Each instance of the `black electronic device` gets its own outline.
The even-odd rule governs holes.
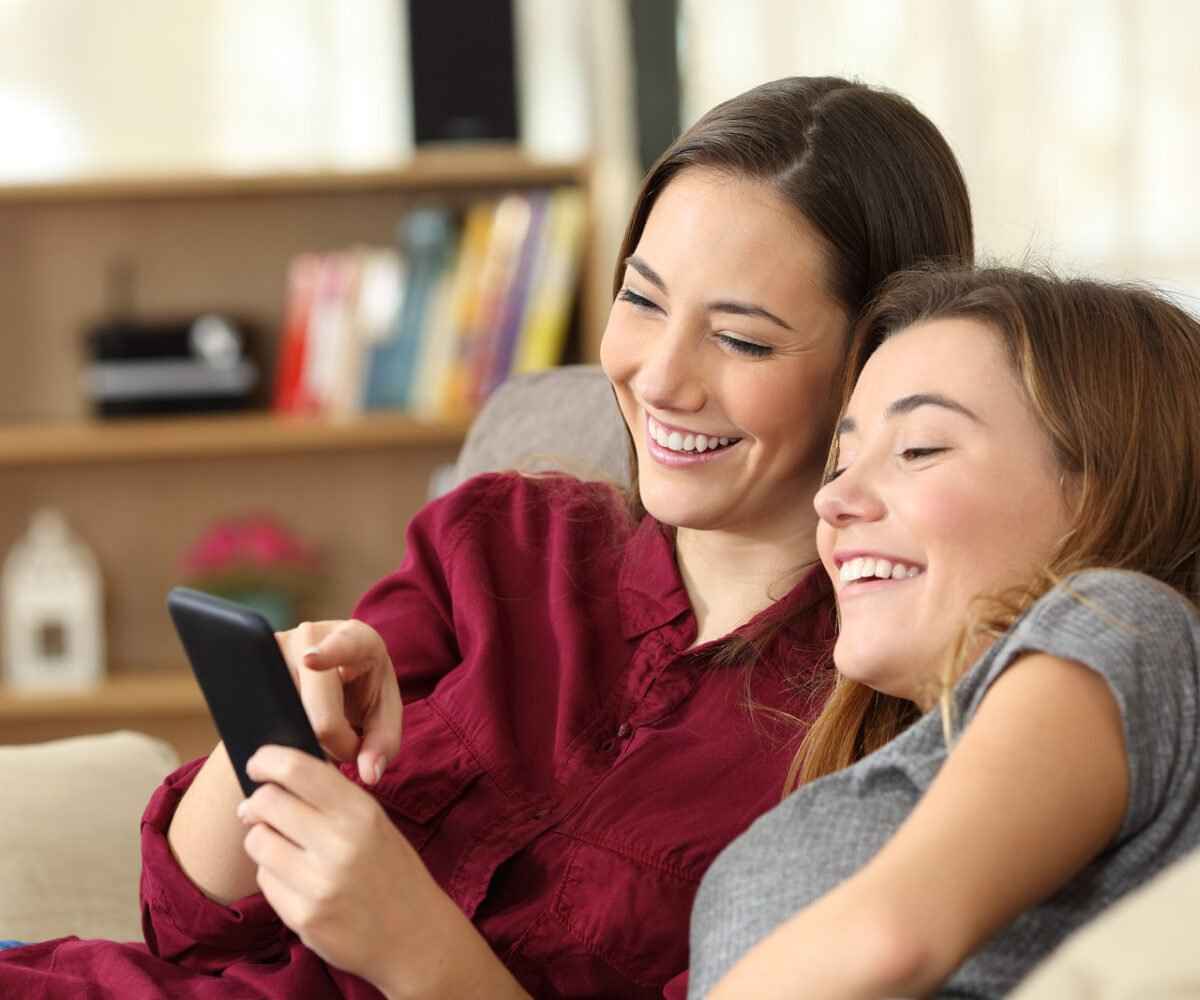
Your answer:
[[[518,137],[515,38],[513,0],[408,0],[409,63],[411,68],[414,134],[416,144],[470,141],[516,141]]]
[[[244,409],[252,404],[259,377],[258,364],[249,356],[246,327],[223,314],[205,314],[190,319],[154,321],[111,319],[87,330],[84,390],[97,413],[102,416],[205,412]]]
[[[249,795],[259,786],[246,775],[245,763],[261,745],[276,744],[299,749],[321,759],[326,758],[314,733],[270,625],[263,616],[246,606],[185,587],[174,587],[167,596],[168,609],[245,795]]]

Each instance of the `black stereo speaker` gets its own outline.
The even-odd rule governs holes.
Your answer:
[[[415,141],[417,145],[462,141],[516,141],[518,137],[515,44],[513,0],[408,0],[407,7]]]

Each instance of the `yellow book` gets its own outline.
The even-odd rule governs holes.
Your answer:
[[[462,342],[476,313],[481,279],[495,212],[495,202],[488,200],[474,203],[467,212],[448,286],[441,288],[435,296],[430,325],[424,334],[432,340],[422,348],[423,360],[417,372],[413,400],[413,412],[429,419],[453,420],[464,419],[463,402],[454,395],[466,378],[458,369],[465,352]]]
[[[551,195],[546,224],[546,238],[543,242],[542,255],[535,268],[530,296],[514,356],[513,373],[542,370],[558,364],[562,356],[573,306],[578,287],[587,218],[586,198],[580,190],[562,187]]]

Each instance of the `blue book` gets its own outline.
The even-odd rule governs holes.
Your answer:
[[[414,372],[432,297],[441,276],[450,263],[454,249],[454,226],[448,209],[428,207],[410,211],[397,225],[397,240],[400,251],[406,262],[406,278],[403,297],[389,336],[371,348],[367,369],[364,399],[366,409],[404,409],[409,406]]]

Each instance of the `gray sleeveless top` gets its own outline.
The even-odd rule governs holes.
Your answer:
[[[968,726],[990,686],[1021,652],[1042,651],[1085,664],[1105,678],[1121,710],[1131,773],[1130,800],[1119,834],[1109,848],[1056,894],[1024,913],[967,960],[937,993],[940,997],[989,998],[1002,997],[1070,932],[1200,843],[1200,618],[1191,604],[1163,584],[1137,573],[1097,570],[1078,574],[1041,598],[961,679],[954,690],[960,728]],[[693,907],[689,997],[703,997],[744,953],[784,921],[861,868],[899,827],[936,776],[947,754],[939,710],[933,710],[886,746],[847,769],[804,786],[756,822],[720,855],[704,878]]]

